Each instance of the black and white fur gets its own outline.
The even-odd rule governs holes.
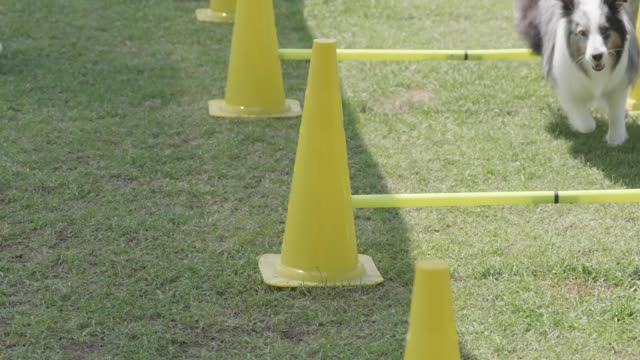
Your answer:
[[[626,100],[629,87],[635,83],[638,70],[638,46],[635,28],[626,0],[516,0],[518,29],[534,51],[542,56],[545,75],[555,90],[561,106],[567,115],[570,126],[575,130],[582,133],[588,133],[595,130],[596,124],[588,109],[590,105],[600,106],[608,116],[609,129],[605,140],[611,145],[621,145],[627,138],[625,123],[626,111]]]

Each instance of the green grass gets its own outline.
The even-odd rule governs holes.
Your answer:
[[[372,210],[355,210],[358,250],[372,257],[386,280],[380,287],[279,290],[263,285],[257,266],[257,255],[280,250],[300,119],[223,120],[207,117],[206,100],[223,96],[232,25],[197,24],[193,11],[208,1],[158,1],[8,0],[0,4],[0,37],[5,49],[0,61],[0,358],[145,358],[183,358],[400,359],[403,354],[415,259],[442,258],[450,263],[459,341],[465,359],[636,359],[640,357],[640,209],[636,204]],[[526,62],[342,62],[340,68],[352,190],[355,194],[374,193],[599,189],[640,187],[640,126],[635,119],[627,124],[631,138],[621,147],[607,147],[603,139],[607,124],[601,120],[594,135],[578,135],[570,132],[536,61]],[[496,1],[274,0],[280,47],[309,47],[314,37],[334,37],[340,47],[387,48],[507,48],[524,46],[513,30],[511,7]],[[303,100],[308,62],[282,63],[287,97]]]

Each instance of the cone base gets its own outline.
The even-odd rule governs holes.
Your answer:
[[[263,117],[272,117],[276,118],[289,117],[296,117],[302,115],[302,110],[299,102],[295,100],[286,99],[282,109],[275,111],[268,111],[258,108],[245,108],[228,104],[222,99],[215,99],[208,102],[209,108],[209,115],[216,117],[225,117],[229,118],[244,117],[250,118]]]
[[[342,281],[327,281],[319,282],[290,279],[276,273],[276,267],[280,262],[281,254],[264,254],[259,259],[259,266],[264,282],[271,286],[280,287],[310,287],[333,286],[366,286],[375,285],[383,282],[383,279],[375,265],[370,257],[366,255],[358,254],[358,263],[364,267],[364,272],[359,278]]]
[[[209,8],[196,9],[196,17],[198,21],[205,22],[234,22],[234,13],[216,12],[213,11]]]

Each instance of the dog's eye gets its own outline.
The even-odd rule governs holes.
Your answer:
[[[580,29],[582,30],[578,30],[577,33],[580,37],[587,38],[588,36],[588,32],[584,30]]]
[[[606,27],[602,27],[601,26],[600,31],[603,37],[607,37],[610,33],[610,28]]]

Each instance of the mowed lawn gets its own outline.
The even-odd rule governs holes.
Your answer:
[[[186,358],[225,359],[402,359],[407,331],[415,260],[437,258],[450,264],[455,313],[461,352],[464,359],[640,359],[640,206],[636,204],[560,205],[354,210],[358,252],[371,256],[386,281],[375,287],[275,289],[263,284],[256,260],[262,253],[280,253],[300,119],[219,119],[207,115],[207,100],[224,96],[233,24],[205,24],[195,21],[195,9],[209,6],[208,1],[162,0],[40,0],[3,0],[0,9],[0,155],[0,359],[153,359]],[[352,193],[357,194],[640,188],[640,127],[637,116],[628,119],[629,140],[619,148],[605,143],[606,121],[600,115],[595,133],[581,136],[570,130],[536,60],[463,62],[386,62],[346,61],[339,64]],[[492,49],[524,47],[514,30],[511,2],[487,0],[274,0],[278,39],[281,48],[310,48],[313,38],[335,38],[340,48]],[[303,102],[309,62],[282,62],[286,96]]]

